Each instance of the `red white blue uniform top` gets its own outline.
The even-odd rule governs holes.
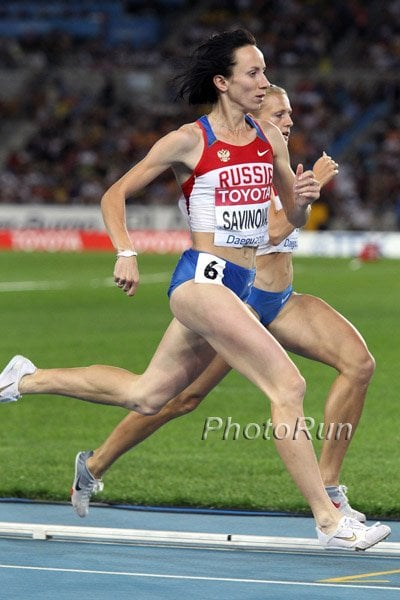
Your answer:
[[[289,236],[282,241],[277,245],[273,245],[269,243],[268,238],[261,243],[257,249],[257,255],[262,255],[274,253],[289,253],[294,251],[298,246],[299,232],[299,228],[295,228],[289,235]],[[274,193],[271,201],[273,204],[276,211],[283,210],[283,207],[281,202],[277,191],[275,187],[273,186]]]
[[[202,155],[192,174],[182,187],[190,229],[195,232],[214,232],[214,245],[219,246],[236,247],[251,246],[256,247],[265,242],[267,226],[267,212],[271,197],[271,189],[273,170],[273,149],[258,124],[246,114],[246,121],[256,130],[257,136],[252,142],[243,146],[237,146],[217,139],[206,116],[201,117],[196,122],[203,132],[204,146]]]

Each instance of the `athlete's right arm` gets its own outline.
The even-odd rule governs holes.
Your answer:
[[[291,168],[288,150],[281,132],[274,124],[267,121],[263,125],[264,131],[266,131],[274,153],[274,166],[273,179],[288,219],[295,227],[300,227],[304,225],[307,220],[310,208],[310,204],[319,198],[319,185],[312,171],[303,171],[302,165],[298,166],[295,174]]]
[[[295,228],[288,220],[281,204],[272,191],[271,202],[268,213],[268,227],[269,243],[273,245],[279,245]],[[322,156],[316,161],[313,167],[313,172],[321,187],[327,184],[334,176],[338,174],[338,164],[329,156],[324,152]],[[279,204],[277,207],[277,200]]]
[[[198,147],[201,140],[196,130],[201,131],[196,126],[190,124],[168,134],[155,143],[146,156],[126,173],[107,190],[101,200],[102,215],[106,229],[117,252],[125,250],[133,250],[134,246],[126,226],[126,213],[125,209],[126,199],[145,187],[168,168],[173,168],[175,172],[189,174],[195,163],[197,155],[200,151]],[[123,257],[117,260],[114,271],[114,281],[123,283],[122,289],[129,297],[135,294],[139,281],[139,275],[136,256],[127,258]]]
[[[279,200],[272,191],[271,202],[268,212],[268,242],[272,245],[278,245],[292,233],[295,228],[288,220]]]

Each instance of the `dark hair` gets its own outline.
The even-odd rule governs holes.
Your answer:
[[[195,49],[189,60],[189,67],[175,78],[175,82],[178,86],[178,97],[187,98],[190,105],[215,103],[219,97],[213,82],[214,75],[220,75],[227,77],[231,76],[235,61],[234,52],[239,48],[249,45],[256,45],[256,39],[250,32],[244,29],[233,30],[214,35]]]

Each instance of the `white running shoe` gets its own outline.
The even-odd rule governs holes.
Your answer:
[[[76,457],[75,466],[75,474],[73,484],[71,490],[71,503],[76,513],[82,518],[88,516],[90,499],[92,495],[103,490],[104,486],[102,480],[96,479],[89,470],[86,464],[87,459],[93,455],[93,451],[88,451],[84,452],[79,452]]]
[[[4,403],[16,401],[21,397],[21,395],[18,389],[19,383],[22,377],[29,374],[33,374],[37,369],[35,365],[28,359],[20,355],[16,355],[9,362],[0,375],[0,403]]]
[[[365,514],[352,508],[349,502],[347,495],[347,487],[344,485],[337,486],[328,486],[325,488],[331,500],[334,505],[343,515],[357,520],[360,522],[365,523],[367,519]]]
[[[391,531],[389,527],[378,522],[369,527],[355,519],[347,517],[343,517],[340,521],[337,529],[333,533],[325,534],[317,527],[316,529],[319,541],[322,546],[327,549],[332,549],[365,550],[373,546],[379,542],[385,539],[390,535]]]

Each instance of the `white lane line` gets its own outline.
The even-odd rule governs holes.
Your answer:
[[[51,280],[49,281],[26,281],[4,282],[0,282],[0,292],[37,291],[48,291],[73,288],[82,286],[82,284],[73,280],[65,280],[63,281]],[[143,274],[140,278],[140,285],[145,284],[163,283],[168,282],[172,274],[168,272],[164,273]],[[110,287],[115,286],[113,278],[109,277],[110,278],[88,280],[87,285],[89,287]]]
[[[8,565],[0,564],[0,568],[8,569],[66,573],[87,574],[136,577],[164,579],[219,582],[253,584],[266,584],[284,586],[321,587],[328,588],[344,588],[373,589],[393,591],[399,591],[400,587],[383,586],[352,584],[341,584],[295,581],[274,580],[264,579],[252,579],[221,577],[212,577],[189,575],[179,575],[135,572],[113,571],[48,567],[17,565]]]
[[[63,281],[18,281],[14,282],[0,282],[0,292],[28,291],[37,291],[57,289],[65,289],[66,287],[70,287],[70,283]]]

